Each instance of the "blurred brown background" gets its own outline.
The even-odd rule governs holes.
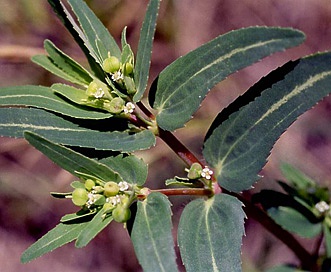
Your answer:
[[[292,27],[305,31],[307,38],[306,42],[300,47],[276,54],[231,76],[215,88],[203,103],[196,116],[188,125],[186,129],[179,129],[176,133],[181,140],[200,157],[204,134],[216,114],[261,77],[289,60],[319,51],[329,50],[331,46],[331,0],[163,0],[155,40],[151,72],[151,80],[171,61],[219,35],[231,30],[247,26],[260,25]],[[140,271],[130,240],[121,225],[112,224],[85,248],[76,250],[71,243],[26,265],[20,264],[19,259],[22,252],[38,238],[52,228],[65,213],[76,211],[71,202],[51,199],[49,191],[67,191],[74,177],[60,169],[21,139],[0,138],[0,271],[6,272],[19,271],[46,271],[51,268],[52,272],[97,271]],[[49,7],[46,0],[0,0],[0,87],[29,84],[49,85],[60,80],[30,62],[30,57],[35,54],[42,53],[43,39],[50,39],[65,52],[80,62],[86,64],[82,54]],[[329,185],[331,178],[331,100],[326,98],[323,102],[300,118],[282,137],[277,143],[263,172],[265,177],[257,186],[256,191],[262,187],[275,188],[274,179],[280,177],[278,169],[281,161],[292,163],[322,184]],[[255,222],[247,220],[247,235],[244,239],[243,252],[243,271],[263,271],[267,268],[282,262],[296,262],[295,256],[273,236],[266,232]],[[114,37],[119,38],[123,27],[128,25],[128,42],[136,49],[141,25],[147,2],[143,0],[93,0],[87,1],[98,16],[110,30]],[[150,164],[149,186],[153,188],[162,186],[164,179],[172,177],[170,173],[183,175],[184,164],[159,140],[158,145],[149,152],[138,153]],[[174,224],[177,224],[180,211],[189,200],[177,198],[170,199],[174,202]],[[314,241],[303,241],[309,249],[314,246]]]

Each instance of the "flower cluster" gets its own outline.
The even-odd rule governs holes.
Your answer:
[[[206,165],[203,169],[202,166],[198,163],[193,163],[189,170],[188,171],[188,175],[187,175],[189,179],[195,179],[204,178],[208,180],[210,180],[213,174],[213,171],[207,166]]]
[[[102,62],[102,68],[106,75],[104,79],[99,79],[95,78],[91,81],[86,90],[87,98],[84,98],[80,101],[85,105],[105,110],[113,114],[132,114],[136,106],[130,101],[132,96],[136,91],[135,84],[133,78],[133,72],[134,68],[133,59],[133,53],[127,56],[126,60],[122,63],[117,57],[108,55],[108,57]]]
[[[74,190],[71,195],[72,201],[75,205],[91,211],[103,209],[105,217],[106,216],[111,213],[115,221],[120,222],[125,222],[129,219],[131,214],[129,208],[132,201],[132,195],[133,190],[132,185],[125,181],[117,183],[112,181],[104,182],[97,180],[88,179],[83,183],[80,184],[83,186],[77,186]]]

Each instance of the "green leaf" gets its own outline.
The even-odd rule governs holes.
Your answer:
[[[151,131],[147,130],[135,133],[131,133],[126,131],[103,132],[101,131],[88,129],[63,119],[48,112],[36,109],[0,108],[0,114],[1,118],[0,123],[0,135],[11,137],[23,137],[23,132],[28,130],[36,133],[54,142],[66,145],[93,148],[99,150],[109,150],[126,152],[130,152],[142,149],[146,149],[155,144],[155,136]]]
[[[289,183],[299,189],[306,190],[310,188],[314,188],[317,186],[316,182],[294,167],[288,164],[282,164],[281,167],[281,171],[284,176]]]
[[[109,32],[102,23],[84,1],[78,0],[68,0],[69,3],[73,11],[77,17],[81,27],[85,34],[88,41],[93,49],[96,53],[103,52],[103,55],[98,54],[99,59],[103,60],[107,58],[107,54],[109,51],[111,55],[116,56],[119,60],[121,56],[121,52],[116,42]]]
[[[45,138],[41,137],[36,134],[29,132],[25,132],[24,135],[25,139],[33,146],[61,167],[76,176],[76,172],[80,172],[91,175],[104,181],[109,181],[109,180],[118,182],[122,180],[118,173],[114,171],[105,165],[94,160],[84,156],[70,149],[54,143],[50,141]]]
[[[322,229],[322,223],[312,223],[303,215],[294,209],[289,207],[285,207],[279,206],[281,207],[276,207],[268,209],[268,213],[271,218],[278,224],[283,228],[288,231],[296,234],[302,237],[307,238],[312,238],[316,236],[321,233]]]
[[[111,216],[104,217],[104,211],[102,208],[93,218],[90,222],[87,223],[85,227],[81,232],[78,237],[76,243],[75,242],[76,247],[80,248],[85,246],[99,233],[106,227],[110,224],[113,219]]]
[[[129,155],[119,154],[121,155],[105,158],[99,161],[108,166],[115,171],[118,172],[125,181],[136,184],[140,186],[144,184],[147,178],[148,172],[148,167],[143,160],[133,155]]]
[[[231,117],[214,129],[211,135],[205,143],[203,153],[208,165],[214,168],[214,172],[220,185],[228,190],[238,192],[250,188],[253,183],[257,181],[259,172],[265,163],[275,142],[288,127],[303,113],[312,107],[320,100],[330,92],[329,87],[331,83],[331,53],[321,53],[304,58],[297,62],[292,71],[288,73],[284,80],[280,81],[262,93],[262,95],[230,116]]]
[[[304,33],[288,28],[262,27],[252,27],[236,30],[220,36],[206,44],[178,59],[161,72],[158,78],[153,84],[149,99],[153,108],[159,111],[157,118],[158,123],[160,127],[166,130],[174,130],[181,127],[190,119],[192,115],[199,107],[210,88],[214,86],[229,75],[275,52],[300,44],[304,39]]]
[[[242,203],[236,198],[229,195],[219,194],[207,200],[199,199],[190,202],[185,208],[180,219],[178,230],[178,242],[182,259],[187,271],[201,272],[210,271],[241,271],[241,243],[244,232],[244,219],[245,215],[242,209]]]
[[[91,211],[81,210],[79,211],[71,214],[67,214],[60,219],[60,222],[63,223],[70,224],[74,223],[90,221],[91,217],[96,214],[96,211]]]
[[[0,106],[16,106],[41,108],[68,116],[76,118],[85,119],[103,119],[108,118],[111,116],[109,113],[99,112],[93,111],[86,107],[79,106],[68,103],[56,95],[54,93],[50,88],[40,86],[28,85],[26,86],[20,86],[1,88],[0,93]]]
[[[168,200],[167,197],[159,193],[152,193],[142,202],[138,202],[138,209],[132,231],[131,236],[135,251],[140,264],[145,272],[164,271],[178,271],[177,267],[172,234],[171,210],[170,208],[171,204]]]
[[[92,70],[97,77],[103,78],[105,75],[99,63],[96,63],[97,57],[92,47],[89,43],[85,35],[67,9],[60,0],[47,0],[64,25],[68,30],[73,37],[84,53],[89,63]]]
[[[134,74],[134,78],[136,85],[137,89],[137,93],[133,97],[134,102],[139,101],[145,92],[148,81],[149,72],[150,66],[151,61],[152,47],[156,26],[156,22],[159,8],[160,4],[160,0],[150,0],[140,34],[137,52],[135,69]]]
[[[85,86],[87,87],[88,85],[93,79],[89,72],[86,70],[79,64],[59,49],[49,40],[45,40],[44,45],[46,50],[50,57],[43,55],[39,55],[32,57],[32,61],[41,66],[47,70],[60,77],[73,83]]]
[[[26,263],[56,249],[76,239],[81,231],[82,231],[88,223],[72,224],[64,224],[60,223],[54,228],[32,245],[22,254],[21,259],[21,263]]]

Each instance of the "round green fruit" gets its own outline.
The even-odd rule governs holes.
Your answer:
[[[122,112],[124,108],[125,102],[122,98],[118,97],[117,97],[113,99],[112,99],[108,105],[107,104],[109,113],[117,114]]]
[[[123,72],[125,76],[128,76],[132,74],[133,72],[133,66],[132,64],[128,62],[129,63],[126,63],[124,68],[124,72]]]
[[[95,186],[95,182],[91,179],[87,179],[85,182],[85,188],[90,191]]]
[[[106,58],[103,62],[103,70],[108,73],[114,73],[120,69],[120,63],[119,59],[114,56],[113,56]]]
[[[113,210],[112,215],[112,216],[115,221],[120,223],[124,223],[129,220],[131,216],[131,212],[129,208],[124,207],[121,205],[119,205]]]
[[[85,189],[81,188],[77,188],[73,191],[72,196],[72,202],[77,206],[81,206],[85,205],[88,199],[88,193]]]
[[[104,186],[104,195],[107,197],[109,197],[117,195],[119,191],[119,187],[117,183],[110,181],[112,182],[107,182]]]

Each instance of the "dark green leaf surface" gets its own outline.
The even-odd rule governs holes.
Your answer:
[[[183,211],[178,228],[178,240],[181,256],[187,272],[224,271],[236,272],[241,271],[241,249],[242,237],[244,233],[244,219],[245,215],[242,209],[242,204],[238,199],[228,195],[220,194],[213,197],[207,200],[199,199],[193,201],[188,204]]]
[[[92,81],[92,77],[88,71],[86,70],[79,64],[70,57],[64,53],[58,48],[49,40],[45,40],[44,46],[49,56],[39,55],[32,57],[32,61],[38,64],[47,70],[64,79],[76,84],[82,85],[87,87],[90,82]]]
[[[111,117],[110,113],[105,113],[101,112],[93,111],[86,107],[75,106],[65,101],[56,95],[50,88],[46,87],[38,86],[29,85],[25,86],[8,87],[0,89],[0,106],[26,106],[45,109],[51,111],[75,118],[86,119],[103,119]]]
[[[147,178],[148,172],[148,167],[143,160],[133,155],[125,155],[121,154],[121,155],[110,157],[100,160],[100,162],[108,166],[112,169],[120,174],[124,181],[136,184],[140,186],[144,184]]]
[[[177,267],[172,234],[171,210],[170,208],[171,204],[168,200],[167,197],[159,193],[152,193],[142,202],[138,202],[138,209],[131,236],[135,251],[138,259],[145,272],[149,272],[162,271],[166,272],[171,271],[177,271]]]
[[[86,246],[92,239],[106,227],[110,224],[113,219],[111,216],[104,217],[104,211],[102,208],[93,218],[92,220],[88,222],[83,230],[82,230],[77,239],[75,245],[79,248]]]
[[[158,123],[160,127],[166,130],[174,130],[181,127],[190,119],[192,115],[198,108],[208,91],[219,82],[224,79],[229,75],[275,52],[300,44],[304,39],[304,33],[289,28],[261,27],[251,27],[244,29],[236,30],[220,36],[206,44],[178,59],[161,72],[157,81],[153,84],[156,90],[152,89],[150,93],[150,102],[154,109],[159,111],[157,118]]]
[[[76,239],[80,233],[85,227],[87,223],[73,224],[64,224],[60,223],[54,228],[32,245],[22,254],[21,259],[21,263],[26,263],[58,248]]]
[[[112,55],[120,59],[121,53],[119,48],[116,42],[109,32],[102,23],[91,10],[84,1],[78,0],[68,0],[68,1],[77,17],[82,28],[89,42],[93,49],[98,55],[101,60],[103,60],[107,57],[108,51]]]
[[[312,238],[316,236],[321,233],[322,229],[322,223],[312,223],[303,215],[294,209],[289,207],[285,207],[279,206],[281,207],[270,208],[268,211],[269,216],[278,224],[288,231],[296,234],[302,237],[307,238]]]
[[[160,4],[160,0],[150,0],[140,34],[137,53],[135,69],[134,74],[134,78],[137,88],[137,92],[132,99],[136,102],[140,100],[144,93],[146,89],[147,84],[149,75],[149,70],[151,61],[152,47],[156,26],[156,22],[159,8]]]
[[[97,57],[92,47],[89,43],[85,35],[67,9],[60,0],[48,0],[51,6],[63,24],[68,30],[73,37],[84,53],[89,63],[92,70],[96,76],[100,77],[104,77],[104,73],[102,69],[98,63],[96,63]],[[80,2],[82,1],[78,0]]]
[[[25,132],[24,135],[26,140],[33,146],[40,151],[54,162],[66,170],[76,176],[76,172],[80,172],[99,178],[104,181],[109,181],[109,180],[118,182],[122,180],[118,173],[111,169],[105,165],[94,160],[84,156],[70,149],[54,143],[46,139],[35,134],[29,132]]]
[[[54,142],[66,145],[73,146],[88,147],[100,150],[110,150],[128,152],[148,148],[155,144],[155,135],[150,131],[144,130],[144,131],[132,134],[128,132],[120,132],[116,131],[112,132],[102,132],[95,130],[87,129],[63,119],[50,113],[36,109],[0,108],[0,114],[1,118],[0,123],[0,135],[11,137],[23,137],[23,131],[32,131]]]
[[[331,53],[321,53],[301,59],[291,72],[284,79],[263,92],[261,96],[232,115],[218,127],[214,129],[212,134],[205,143],[203,153],[208,164],[214,168],[214,172],[220,185],[229,190],[237,192],[251,188],[252,184],[257,181],[259,172],[265,163],[275,142],[288,127],[303,113],[312,107],[320,100],[330,92],[331,78]]]

